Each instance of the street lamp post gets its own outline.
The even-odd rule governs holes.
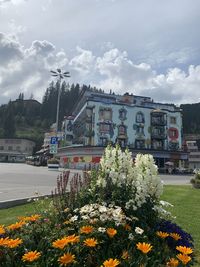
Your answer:
[[[60,100],[61,88],[61,80],[65,78],[70,77],[69,72],[62,72],[61,69],[57,69],[56,71],[50,70],[51,74],[53,77],[57,77],[59,87],[58,88],[58,92],[57,105],[56,120],[56,135],[57,137],[58,129],[59,113]]]

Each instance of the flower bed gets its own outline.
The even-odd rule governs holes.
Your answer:
[[[0,266],[38,266],[42,267],[55,266],[87,266],[108,267],[123,266],[132,267],[190,266],[194,261],[192,237],[178,226],[170,221],[170,214],[165,210],[165,206],[170,204],[160,200],[162,192],[162,184],[157,174],[157,168],[151,155],[137,155],[134,165],[129,151],[122,152],[120,148],[107,147],[100,163],[101,167],[98,172],[91,172],[82,179],[77,174],[71,182],[68,171],[59,177],[57,189],[53,197],[53,201],[46,211],[27,217],[19,218],[19,222],[8,226],[0,226]],[[67,189],[69,182],[71,187],[69,193]]]

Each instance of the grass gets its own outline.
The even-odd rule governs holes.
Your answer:
[[[180,226],[187,232],[191,234],[194,240],[195,248],[195,253],[197,254],[197,258],[199,263],[195,267],[200,266],[200,230],[199,232],[200,226],[200,189],[195,189],[190,186],[186,185],[178,186],[169,186],[169,185],[164,187],[164,193],[162,197],[162,199],[167,201],[174,205],[175,206],[171,209],[172,215],[176,217],[177,218],[173,221],[176,223]]]
[[[21,205],[19,206],[6,209],[1,209],[0,212],[0,224],[8,225],[9,224],[16,222],[18,216],[23,216],[27,215],[27,216],[32,214],[36,212],[36,207],[35,203],[28,203],[30,204]]]
[[[162,196],[162,200],[168,201],[175,206],[171,209],[172,215],[176,217],[175,222],[180,226],[187,232],[191,234],[194,239],[197,256],[199,264],[195,266],[200,266],[200,233],[199,229],[200,225],[200,189],[194,189],[190,186],[178,186],[173,185],[173,186],[168,185],[164,187],[164,193]],[[36,203],[30,203],[25,205],[11,208],[7,209],[0,210],[0,224],[4,224],[6,225],[11,223],[16,222],[18,216],[30,215],[34,213],[38,212]]]

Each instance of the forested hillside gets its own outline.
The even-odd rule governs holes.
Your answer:
[[[0,138],[28,138],[35,141],[37,145],[36,150],[42,145],[45,131],[49,131],[50,125],[56,121],[56,112],[57,104],[58,88],[59,88],[57,83],[52,82],[46,90],[43,98],[42,103],[40,103],[32,98],[30,99],[24,99],[23,93],[20,93],[19,97],[15,101],[11,101],[6,105],[0,106]],[[79,93],[81,89],[79,84],[69,86],[69,85],[63,82],[61,88],[60,106],[59,119],[59,126],[65,115],[69,115],[72,108],[78,97]]]
[[[183,115],[183,132],[186,134],[200,134],[200,103],[196,103],[192,104],[183,104],[180,106],[183,111],[182,113]]]

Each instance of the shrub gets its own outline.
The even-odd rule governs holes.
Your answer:
[[[54,158],[48,159],[47,163],[50,164],[59,164],[59,160],[58,159],[53,157]]]
[[[194,179],[193,177],[190,181],[193,186],[193,187],[198,188],[200,188],[200,171],[198,170],[195,171]]]

